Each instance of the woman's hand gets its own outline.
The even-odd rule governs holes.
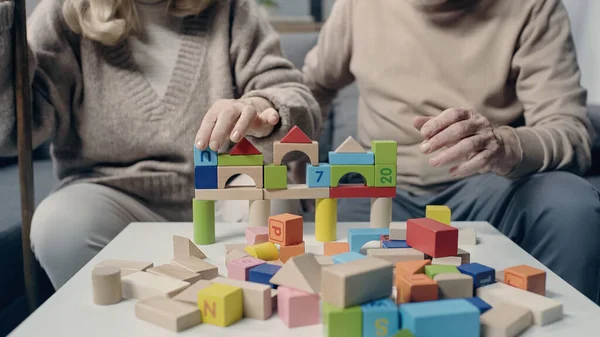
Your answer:
[[[422,154],[429,154],[445,147],[447,148],[430,159],[430,165],[435,166],[440,166],[452,163],[458,163],[449,170],[453,176],[467,176],[477,173],[493,172],[502,175],[508,174],[518,163],[520,159],[514,149],[507,152],[506,143],[515,144],[515,140],[508,141],[500,137],[487,118],[472,109],[452,108],[444,111],[436,117],[416,117],[413,123],[425,138],[420,147]],[[516,137],[513,133],[504,133],[502,134]]]
[[[212,151],[218,151],[228,138],[234,143],[240,141],[244,136],[248,135],[256,137],[263,137],[268,136],[279,122],[280,118],[279,114],[268,100],[262,98],[254,97],[253,98],[234,100],[220,100],[214,103],[205,116],[197,133],[195,143],[199,149],[205,149],[208,145]]]

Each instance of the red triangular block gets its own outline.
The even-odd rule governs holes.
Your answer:
[[[245,138],[241,138],[243,139],[236,143],[229,153],[231,155],[258,155],[262,153]]]
[[[299,127],[295,126],[288,132],[288,134],[281,139],[281,143],[312,143],[312,141]]]

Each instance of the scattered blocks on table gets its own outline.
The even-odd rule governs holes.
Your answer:
[[[217,166],[218,162],[218,153],[207,148],[203,150],[198,149],[194,144],[194,164],[196,167],[201,166]]]
[[[403,277],[416,274],[425,274],[425,266],[430,265],[432,260],[415,260],[413,261],[405,261],[399,262],[395,264],[395,275],[396,281]]]
[[[264,157],[262,154],[256,155],[238,155],[222,154],[218,154],[218,167],[231,166],[257,166],[262,167],[264,163]]]
[[[119,267],[113,266],[106,266],[102,267],[95,267],[92,272],[92,283],[93,303],[99,305],[112,305],[121,302],[122,298],[121,271]]]
[[[264,189],[283,189],[287,188],[287,182],[288,176],[287,166],[283,165],[264,165]]]
[[[288,261],[291,257],[297,256],[305,254],[305,243],[303,242],[301,243],[296,245],[284,246],[280,246],[279,253],[279,257],[280,261],[284,263]]]
[[[481,327],[481,335],[485,337],[492,337],[496,336],[509,337],[517,336],[529,328],[533,323],[533,316],[530,310],[521,307],[503,303],[500,303],[480,317]]]
[[[243,316],[249,318],[261,320],[265,320],[271,317],[273,312],[271,293],[272,288],[268,285],[244,281],[221,277],[217,277],[209,282],[223,284],[240,288],[242,291]]]
[[[121,260],[109,259],[101,262],[95,265],[96,268],[108,266],[113,266],[119,268],[121,271],[121,277],[123,277],[136,272],[141,271],[145,271],[149,268],[153,267],[155,265],[151,262],[143,261],[125,260]]]
[[[480,337],[480,313],[478,309],[471,304],[463,299],[450,299],[437,301],[404,304],[399,307],[401,317],[402,327],[411,331],[415,336],[432,337],[436,336],[455,337]]]
[[[230,261],[227,265],[228,275],[229,278],[243,281],[247,281],[249,276],[249,270],[254,267],[265,263],[265,261],[256,258],[251,256],[246,256],[248,257],[244,257]]]
[[[476,245],[477,243],[477,239],[476,232],[474,228],[460,228],[459,231],[459,237],[458,241],[459,245]]]
[[[276,140],[273,144],[273,165],[281,165],[284,157],[288,153],[296,151],[301,152],[307,155],[310,160],[311,165],[318,165],[319,153],[319,147],[318,142],[314,141],[310,143],[284,143]]]
[[[456,267],[461,273],[469,275],[473,278],[474,284],[474,289],[485,286],[490,284],[495,283],[495,270],[487,266],[477,263],[470,263]]]
[[[316,166],[310,164],[306,164],[306,183],[308,187],[312,188],[321,187],[325,187],[330,188],[330,180],[331,176],[330,165],[325,163],[321,163]]]
[[[366,258],[366,256],[359,253],[353,252],[348,252],[339,254],[335,255],[332,255],[332,259],[335,265],[336,264],[346,263],[348,262],[361,259]]]
[[[288,184],[288,187],[285,189],[278,189],[274,190],[264,189],[264,199],[269,200],[291,200],[314,199],[329,198],[330,193],[330,189],[325,187],[311,188],[304,184]]]
[[[349,246],[348,242],[325,242],[324,245],[324,255],[327,256],[331,256],[349,252]]]
[[[224,284],[214,283],[198,292],[198,306],[200,310],[203,323],[224,327],[228,326],[240,320],[243,315],[243,293],[241,288]]]
[[[299,144],[306,143],[311,145],[312,141],[298,126],[294,125],[286,135],[281,139],[281,143],[292,143],[296,144],[301,143]]]
[[[388,298],[386,299],[378,300],[361,305],[362,315],[363,320],[362,325],[362,337],[389,337],[394,336],[399,329],[399,318],[398,309],[394,302]]]
[[[218,268],[214,265],[213,265],[202,259],[200,259],[194,256],[190,256],[171,260],[171,264],[175,265],[182,268],[186,269],[194,273],[200,274],[201,278],[206,280],[214,278],[218,275]]]
[[[273,276],[281,269],[281,266],[270,264],[264,263],[266,264],[261,264],[250,269],[249,272],[248,281],[268,285],[273,288],[277,288],[277,285],[271,283],[270,281]]]
[[[421,252],[411,248],[398,249],[376,248],[367,249],[367,255],[373,257],[379,258],[387,261],[393,264],[404,261],[420,260],[424,260],[424,254]]]
[[[486,312],[492,308],[491,306],[480,298],[478,297],[470,297],[464,299],[466,300],[478,308],[481,314],[485,313]]]
[[[247,253],[256,258],[266,261],[279,260],[279,252],[277,248],[274,243],[270,242],[265,242],[255,245],[246,247],[245,250]]]
[[[435,301],[439,299],[438,292],[439,290],[438,285],[434,280],[423,274],[415,274],[413,275],[409,275],[396,279],[396,284],[397,292],[396,303],[401,304],[413,302]]]
[[[351,136],[349,136],[335,149],[335,153],[366,153],[367,151],[362,147],[358,141]]]
[[[372,141],[371,145],[375,158],[375,164],[396,164],[398,159],[397,158],[397,142],[393,141],[380,140]]]
[[[199,324],[202,322],[199,309],[195,306],[160,296],[156,296],[139,301],[135,304],[135,316],[140,319],[164,328],[174,332],[181,332]]]
[[[318,294],[313,294],[286,287],[283,286],[278,288],[277,298],[278,304],[277,304],[279,316],[288,328],[293,328],[320,324],[320,299]]]
[[[333,187],[329,188],[329,197],[338,199],[343,198],[394,198],[396,195],[396,187],[373,187],[367,186],[363,184],[346,184],[338,187]]]
[[[299,290],[313,294],[318,294],[321,290],[321,265],[312,253],[307,253],[302,255],[293,257],[288,260],[270,280],[270,283],[275,285],[282,286]]]
[[[247,138],[243,137],[240,141],[235,144],[229,152],[230,155],[260,155],[261,153]]]
[[[461,265],[462,263],[462,258],[458,256],[447,256],[449,257],[433,258],[432,261],[431,265],[445,265],[454,266],[456,267]]]
[[[374,165],[374,156],[372,152],[354,153],[341,153],[330,151],[328,155],[329,163],[331,165]]]
[[[397,165],[387,164],[375,164],[375,187],[396,187],[397,183]]]
[[[122,294],[124,298],[141,300],[155,296],[161,296],[170,298],[176,295],[190,286],[189,282],[182,281],[167,277],[153,274],[146,272],[137,272],[121,278],[122,284]]]
[[[426,218],[410,219],[407,222],[407,244],[420,251],[433,257],[438,257],[455,256],[458,249],[458,229],[444,224],[435,220]]]
[[[449,273],[460,273],[456,266],[448,265],[434,265],[433,263],[430,265],[425,266],[425,274],[429,277],[433,279],[436,275],[440,274]]]
[[[544,296],[545,296],[546,284],[546,272],[542,270],[526,265],[519,265],[517,266],[511,267],[504,270],[504,278],[503,283]]]
[[[433,279],[438,284],[439,292],[439,298],[442,299],[467,298],[473,297],[474,290],[473,289],[473,278],[469,275],[458,273],[442,273],[434,276]]]
[[[223,189],[227,188],[226,183],[227,185],[229,179],[236,175],[241,174],[245,174],[249,176],[253,181],[255,185],[245,186],[242,187],[254,187],[258,189],[263,189],[263,166],[217,166],[218,174],[218,188]]]
[[[172,278],[178,280],[184,281],[193,284],[202,278],[201,275],[188,270],[178,266],[171,264],[165,264],[157,266],[148,269],[147,272],[153,274]]]
[[[331,174],[330,183],[330,187],[338,187],[340,179],[345,175],[349,173],[358,173],[364,178],[366,186],[374,187],[374,165],[330,165]]]
[[[195,244],[206,245],[215,243],[215,203],[211,200],[205,200],[194,198],[192,202],[193,218],[193,238]],[[203,190],[196,190],[196,195],[198,191],[205,191]]]
[[[196,166],[194,169],[194,183],[195,189],[218,189],[218,166]]]
[[[336,240],[337,236],[337,200],[330,198],[317,198],[315,204],[315,239],[320,242],[330,242]]]
[[[362,312],[361,307],[357,305],[345,308],[338,307],[326,302],[323,302],[322,306],[324,333],[325,337],[362,337]]]
[[[371,241],[378,241],[381,235],[389,235],[389,228],[352,228],[348,230],[348,239],[349,247],[350,251],[353,251],[359,253],[362,246]]]
[[[408,248],[412,248],[406,244],[406,241],[404,240],[385,240],[381,241],[381,248],[391,249]]]
[[[198,258],[203,259],[207,256],[188,238],[176,235],[173,235],[173,253],[175,259],[182,258],[190,256],[194,256]]]
[[[245,229],[245,237],[247,245],[250,246],[266,242],[268,242],[268,238],[269,230],[267,226],[257,226],[253,227],[249,227]]]
[[[406,240],[406,230],[407,226],[406,222],[393,222],[390,224],[389,231],[389,239],[392,240]]]
[[[443,223],[447,225],[451,225],[451,211],[449,207],[444,205],[426,205],[426,218],[438,221],[438,222]]]
[[[269,217],[269,240],[270,242],[279,244],[283,246],[300,244],[303,240],[303,220],[302,216],[286,213],[283,214],[276,215]]]
[[[172,298],[175,300],[189,304],[197,308],[198,298],[198,292],[203,289],[211,285],[211,281],[207,280],[199,280]]]
[[[377,258],[367,257],[366,258],[323,268],[321,272],[321,289],[323,301],[338,307],[344,308],[384,298],[390,297],[392,293],[393,279],[393,264]]]

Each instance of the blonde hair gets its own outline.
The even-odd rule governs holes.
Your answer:
[[[66,22],[70,29],[79,34],[87,38],[101,43],[107,45],[114,45],[131,35],[140,32],[140,25],[134,2],[136,0],[65,0],[63,7],[63,14]],[[217,0],[167,0],[165,8],[165,13],[180,17],[199,14]]]

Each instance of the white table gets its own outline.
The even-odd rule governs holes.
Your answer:
[[[244,319],[227,328],[203,324],[177,334],[135,318],[133,300],[125,300],[117,305],[104,307],[93,305],[91,294],[91,271],[95,264],[106,259],[123,259],[151,261],[156,265],[170,262],[172,255],[172,238],[174,234],[192,238],[192,223],[132,223],[64,286],[8,336],[13,337],[53,336],[67,337],[120,336],[134,337],[177,336],[244,337],[254,336],[269,337],[303,337],[322,336],[322,325],[288,329],[276,315],[265,321]],[[564,306],[565,316],[562,320],[544,327],[532,327],[521,336],[561,336],[598,336],[600,329],[600,308],[553,273],[486,222],[453,223],[457,227],[471,227],[476,229],[479,241],[477,246],[460,246],[471,253],[471,261],[488,265],[498,270],[520,264],[527,264],[547,271],[547,296],[562,302]],[[201,247],[208,257],[208,261],[218,266],[221,275],[227,275],[224,263],[224,243],[243,243],[245,224],[217,224],[217,244]],[[305,239],[307,251],[322,254],[323,244],[314,240],[314,223],[305,223]],[[364,223],[339,223],[338,228],[338,240],[346,240],[347,228],[369,227]]]

